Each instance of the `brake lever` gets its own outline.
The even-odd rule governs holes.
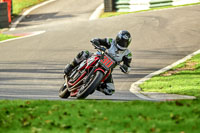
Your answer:
[[[103,47],[100,47],[100,51],[101,50],[105,52],[107,50]]]
[[[105,52],[106,50],[106,48],[98,46],[100,47],[96,46],[98,45],[95,45],[93,41],[90,41],[95,48],[96,49],[98,49]]]

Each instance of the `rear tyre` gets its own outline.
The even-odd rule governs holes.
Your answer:
[[[64,98],[68,98],[70,96],[70,92],[68,90],[66,84],[65,86],[65,82],[61,87],[59,91],[59,97]]]
[[[104,75],[101,71],[97,71],[97,72],[93,74],[95,75],[92,75],[90,80],[84,85],[82,86],[77,95],[77,99],[83,99],[85,98],[93,92],[97,88],[101,81]]]

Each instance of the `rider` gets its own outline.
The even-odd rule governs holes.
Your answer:
[[[123,64],[120,68],[122,72],[127,73],[131,70],[130,63],[131,65],[132,56],[131,52],[127,49],[131,42],[131,36],[129,32],[125,30],[122,30],[117,34],[116,39],[108,38],[101,39],[97,38],[91,40],[92,43],[98,46],[105,46],[108,50],[108,54],[112,55],[116,61],[121,62],[123,62]],[[92,53],[88,51],[82,51],[75,57],[71,64],[66,65],[65,69],[64,71],[65,75],[69,75],[70,71],[78,65],[84,60],[90,57],[94,53]],[[115,92],[115,88],[113,82],[112,74],[110,74],[110,75],[101,86],[101,87],[97,89],[102,92],[106,95],[111,95]]]

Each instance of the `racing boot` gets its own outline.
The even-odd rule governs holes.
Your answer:
[[[113,83],[104,83],[100,85],[97,89],[99,91],[105,94],[106,95],[111,95],[115,92],[115,88]]]
[[[106,88],[103,89],[103,93],[106,95],[111,95],[115,92],[115,88],[113,83],[106,83]]]
[[[106,95],[111,95],[115,92],[115,88],[112,76],[112,75],[111,73],[105,81],[104,80],[104,85],[102,87],[102,92]]]

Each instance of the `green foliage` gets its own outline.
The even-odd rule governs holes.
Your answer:
[[[142,133],[153,132],[158,133],[169,132],[190,132],[197,133],[200,129],[199,125],[200,123],[199,119],[200,117],[200,100],[179,101],[163,102],[134,101],[128,102],[97,101],[90,100],[88,101],[52,101],[32,100],[28,101],[14,100],[2,100],[0,103],[0,132],[13,133],[17,132],[30,133],[30,132],[35,133],[59,132],[80,133],[113,133]]]

